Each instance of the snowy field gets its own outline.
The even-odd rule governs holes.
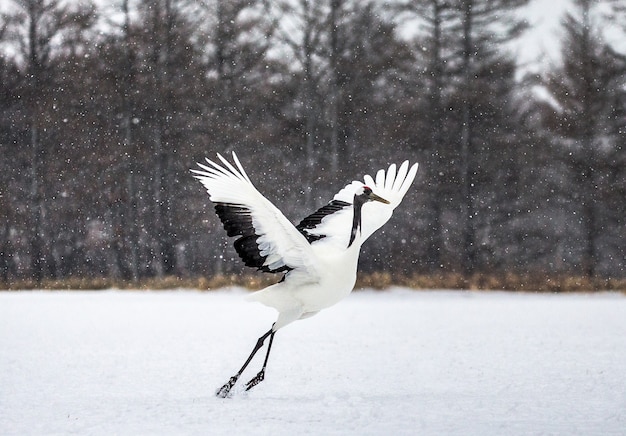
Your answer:
[[[0,435],[82,434],[323,435],[519,435],[542,434],[567,435],[626,435],[626,296],[618,294],[562,295],[459,292],[419,292],[396,289],[384,292],[362,291],[312,318],[292,324],[277,333],[265,381],[247,393],[238,391],[231,399],[217,399],[212,393],[238,369],[261,333],[267,330],[274,319],[274,311],[258,304],[242,301],[243,291],[230,290],[208,293],[188,291],[164,292],[50,292],[0,293]],[[261,352],[241,381],[250,379],[261,366]]]

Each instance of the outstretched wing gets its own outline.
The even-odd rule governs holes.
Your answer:
[[[266,272],[280,272],[294,270],[305,272],[310,279],[315,281],[318,276],[314,263],[315,257],[307,240],[280,211],[256,189],[245,172],[234,151],[233,158],[236,168],[218,153],[218,157],[223,166],[206,158],[208,165],[198,164],[203,170],[192,170],[197,178],[207,189],[210,199],[215,205],[216,212],[223,224],[228,236],[240,236],[233,244],[238,254],[247,266],[255,267]]]
[[[389,220],[394,210],[401,202],[415,178],[418,167],[417,163],[409,167],[409,161],[404,161],[398,170],[394,163],[386,171],[382,169],[377,172],[375,181],[370,175],[364,176],[364,182],[354,181],[346,186],[336,194],[331,202],[303,220],[297,227],[307,238],[313,244],[323,243],[335,245],[342,248],[348,247],[353,216],[353,209],[352,205],[356,191],[365,184],[371,188],[374,193],[389,201],[389,205],[375,201],[364,204],[361,215],[361,242],[365,241],[372,234]]]
[[[418,164],[416,163],[409,168],[409,161],[404,161],[398,170],[395,164],[390,165],[387,171],[382,169],[377,172],[375,181],[369,174],[364,176],[365,184],[371,188],[376,194],[388,200],[390,204],[385,204],[378,202],[368,202],[363,206],[362,217],[362,240],[366,239],[378,229],[384,225],[391,217],[395,208],[400,204],[414,180],[418,169]]]

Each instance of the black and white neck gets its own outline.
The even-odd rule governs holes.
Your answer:
[[[355,194],[353,202],[353,219],[350,238],[348,245],[348,249],[350,247],[356,238],[357,232],[360,233],[362,220],[361,218],[362,210],[362,206],[369,200],[363,195],[359,195]]]
[[[367,186],[363,186],[355,193],[353,201],[353,219],[350,239],[348,244],[348,248],[351,246],[356,238],[357,234],[361,232],[362,214],[362,208],[365,203],[372,201],[378,201],[389,205],[389,201],[373,193],[372,189]]]

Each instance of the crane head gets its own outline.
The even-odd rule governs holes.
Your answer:
[[[355,197],[359,197],[363,202],[372,201],[378,201],[385,204],[390,204],[390,202],[374,193],[369,186],[365,185],[355,193]]]

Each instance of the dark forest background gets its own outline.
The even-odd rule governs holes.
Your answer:
[[[21,283],[38,286],[52,280],[103,279],[110,283],[138,283],[145,279],[210,277],[244,272],[200,184],[188,172],[202,158],[235,150],[258,189],[295,222],[325,203],[348,182],[404,159],[421,163],[417,180],[390,222],[364,246],[359,267],[363,273],[386,273],[396,282],[419,275],[434,277],[531,277],[546,281],[562,277],[580,277],[607,282],[626,279],[626,55],[603,40],[600,16],[615,23],[626,23],[625,2],[574,0],[561,25],[561,62],[550,63],[541,74],[521,75],[511,44],[525,32],[532,32],[520,17],[525,0],[367,0],[204,0],[119,0],[104,8],[80,1],[12,0],[0,18],[0,287]],[[410,24],[416,29],[410,37],[400,35],[396,28]]]

